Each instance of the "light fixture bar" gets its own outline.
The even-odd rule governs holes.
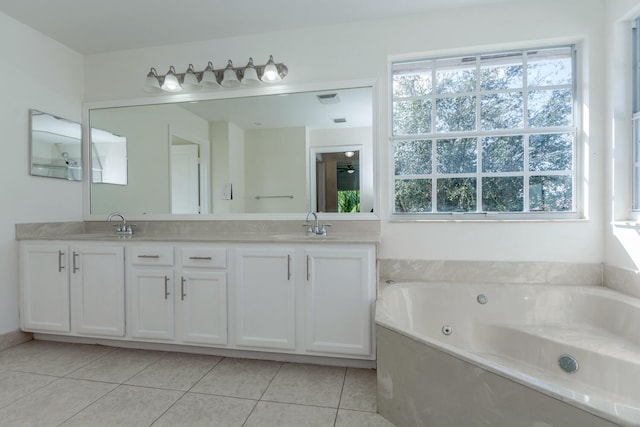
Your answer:
[[[156,68],[152,67],[146,77],[144,88],[148,92],[166,91],[174,93],[184,90],[196,90],[202,88],[216,88],[220,87],[231,88],[242,85],[249,86],[256,86],[263,82],[270,83],[279,82],[288,75],[288,67],[282,63],[275,63],[271,54],[266,64],[255,66],[251,57],[245,67],[234,67],[231,60],[228,60],[226,68],[214,69],[212,62],[208,62],[207,67],[202,71],[195,71],[191,63],[184,73],[176,73],[173,66],[169,66],[169,71],[164,75],[157,74]]]

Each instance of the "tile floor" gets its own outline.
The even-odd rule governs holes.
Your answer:
[[[375,370],[334,367],[142,350],[42,341],[31,341],[0,352],[0,424],[4,427],[80,426],[84,427],[131,426],[177,427],[182,426],[279,426],[393,427],[390,423],[376,412],[376,379]]]

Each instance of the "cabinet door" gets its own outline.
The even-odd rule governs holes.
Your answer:
[[[306,327],[306,348],[313,351],[363,355],[372,355],[371,337],[372,318],[374,298],[374,281],[375,263],[373,248],[350,248],[336,246],[306,250],[306,276],[307,282],[305,295]]]
[[[235,291],[235,316],[236,342],[239,346],[284,349],[295,349],[295,292],[293,268],[294,262],[293,249],[269,246],[261,248],[241,248],[236,251],[236,265],[237,281]]]
[[[21,301],[21,320],[22,328],[27,331],[63,332],[70,333],[70,313],[68,263],[68,249],[66,245],[54,244],[23,244],[20,251],[20,265],[21,283],[20,287]]]
[[[173,269],[165,268],[131,268],[128,284],[129,290],[128,312],[130,321],[130,335],[134,338],[165,339],[174,340],[174,294]]]
[[[124,267],[124,247],[94,246],[71,246],[71,257],[72,327],[72,331],[82,334],[112,336],[125,336]]]
[[[199,271],[183,270],[181,276],[180,289],[176,297],[180,297],[181,317],[182,321],[181,330],[181,341],[188,343],[219,344],[227,344],[227,281],[225,272]]]

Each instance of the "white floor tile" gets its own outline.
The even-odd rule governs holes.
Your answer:
[[[338,407],[345,374],[345,368],[315,365],[286,363],[280,369],[263,396],[263,400],[277,402],[330,407],[334,409]]]
[[[255,400],[242,399],[193,393],[187,393],[177,402],[161,417],[153,425],[153,427],[210,427],[219,426],[232,427],[234,426],[241,427],[257,403]]]
[[[280,362],[244,359],[225,358],[217,365],[190,390],[195,392],[253,399],[260,399],[281,366]]]

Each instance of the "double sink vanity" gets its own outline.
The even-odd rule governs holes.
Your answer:
[[[377,213],[375,125],[373,119],[374,81],[360,81],[307,87],[276,86],[268,90],[206,91],[175,97],[107,101],[84,104],[82,125],[32,109],[30,117],[32,176],[82,181],[85,222],[16,225],[20,259],[21,329],[54,339],[151,348],[177,346],[177,350],[234,354],[251,351],[246,357],[258,357],[338,358],[340,363],[375,364],[373,310],[376,293],[376,262],[380,225]],[[316,211],[333,227],[323,223],[310,215]],[[132,224],[114,210],[134,219]]]
[[[109,222],[94,222],[50,224],[21,224],[17,226],[20,262],[21,327],[25,331],[73,341],[155,348],[148,343],[176,344],[187,350],[227,351],[233,354],[251,351],[274,357],[292,356],[307,359],[311,356],[338,358],[344,361],[373,363],[375,356],[373,313],[376,290],[376,257],[379,235],[376,222],[338,221],[327,236],[306,235],[299,221],[169,221],[141,223],[132,235],[117,234]]]

